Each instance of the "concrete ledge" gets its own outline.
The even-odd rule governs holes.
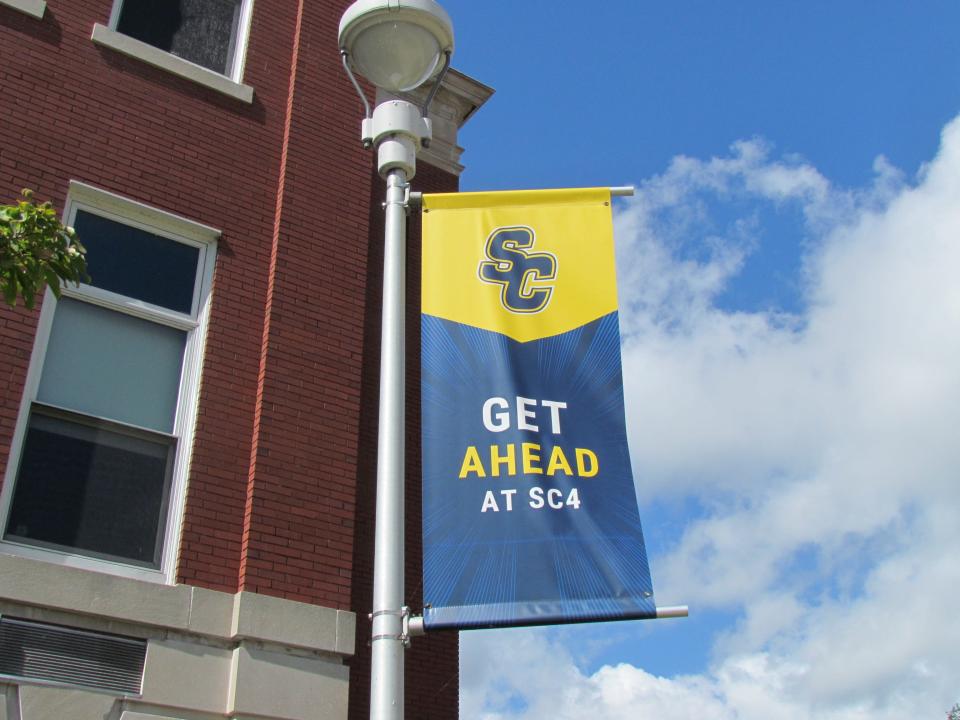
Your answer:
[[[171,54],[165,51],[131,37],[115,31],[101,24],[95,23],[91,37],[92,42],[106,47],[207,87],[248,104],[253,102],[254,91],[252,87],[235,81],[221,74]]]
[[[308,720],[343,720],[347,715],[350,669],[342,660],[354,652],[355,613],[246,592],[226,593],[185,585],[172,586],[0,553],[0,612],[10,616],[148,639],[140,696],[122,697],[80,687],[53,686],[40,680],[14,679],[0,684],[0,720],[31,720],[35,718],[110,718],[124,720]]]
[[[17,720],[20,713],[20,708],[18,686],[11,684],[0,684],[0,720]]]
[[[45,0],[0,0],[0,5],[7,6],[42,20],[45,12],[46,4]]]
[[[55,718],[59,719],[74,718],[109,718],[119,702],[116,698],[106,694],[54,687],[36,686],[24,684],[19,687],[20,716],[12,720],[30,720],[34,718]]]
[[[231,718],[268,717],[286,720],[312,720],[316,718],[346,718],[347,712],[349,669],[345,666],[332,664],[321,659],[281,654],[243,643],[233,654],[231,704],[227,711]],[[276,688],[283,688],[279,694]]]
[[[166,586],[4,554],[0,554],[0,599],[37,607],[42,607],[185,631],[189,625],[192,590],[189,586]]]
[[[192,633],[218,638],[231,638],[233,634],[233,620],[236,597],[232,594],[210,590],[202,588],[191,587],[192,595],[187,629]]]
[[[24,682],[0,684],[0,720],[84,719],[157,720],[209,720],[228,718],[239,720],[342,720],[347,717],[349,686],[349,668],[326,657],[269,650],[252,643],[242,642],[234,651],[204,647],[194,643],[150,641],[145,669],[143,691],[139,697],[118,697],[105,692]]]
[[[245,592],[231,594],[184,585],[167,586],[0,553],[0,602],[6,607],[22,605],[25,613],[35,620],[44,620],[44,610],[51,611],[48,621],[63,623],[63,612],[95,620],[105,631],[116,631],[112,624],[116,622],[206,637],[218,642],[233,643],[248,639],[291,648],[340,655],[352,655],[354,651],[355,613]]]
[[[221,714],[225,712],[231,680],[230,676],[233,651],[224,649],[202,646],[197,643],[180,641],[152,641],[148,645],[143,677],[142,700],[159,706],[183,708],[199,711]]]
[[[352,655],[354,651],[355,618],[354,613],[300,603],[296,603],[264,595],[242,592],[235,596],[234,615],[232,634],[235,638],[260,640],[305,649],[325,650],[341,654]]]

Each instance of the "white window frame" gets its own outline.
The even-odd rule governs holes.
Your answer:
[[[198,248],[200,252],[191,313],[182,313],[87,285],[64,287],[62,295],[187,332],[173,431],[176,443],[167,507],[159,570],[137,565],[3,539],[10,511],[31,409],[36,400],[57,302],[51,291],[47,289],[42,306],[33,349],[0,496],[0,552],[96,571],[160,583],[174,584],[181,535],[187,483],[197,415],[200,379],[206,334],[209,323],[211,292],[218,240],[222,232],[214,228],[77,181],[71,181],[63,216],[66,224],[71,225],[79,209]]]
[[[116,31],[124,0],[114,0],[108,24],[94,23],[91,41],[203,85],[247,103],[253,103],[253,88],[242,83],[252,18],[253,0],[242,0],[241,9],[230,67],[223,73],[208,68],[176,56],[164,50]]]

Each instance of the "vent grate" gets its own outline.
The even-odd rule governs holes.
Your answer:
[[[124,637],[11,618],[1,617],[0,622],[0,674],[30,680],[63,684],[123,694],[140,695],[146,648],[145,640]]]

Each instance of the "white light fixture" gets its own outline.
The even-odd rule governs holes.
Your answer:
[[[342,16],[339,29],[339,42],[341,51],[346,53],[359,73],[382,89],[393,92],[402,92],[414,89],[439,74],[443,68],[445,54],[452,54],[454,45],[452,24],[448,15],[440,5],[432,0],[356,0]]]

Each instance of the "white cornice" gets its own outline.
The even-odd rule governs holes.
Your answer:
[[[452,68],[448,73],[441,88],[431,106],[429,115],[433,124],[433,138],[429,148],[424,148],[418,155],[419,159],[455,175],[459,176],[465,167],[459,161],[463,149],[457,143],[458,129],[495,93],[492,88]],[[377,102],[396,97],[421,105],[432,87],[428,85],[409,93],[393,94],[378,90]]]

